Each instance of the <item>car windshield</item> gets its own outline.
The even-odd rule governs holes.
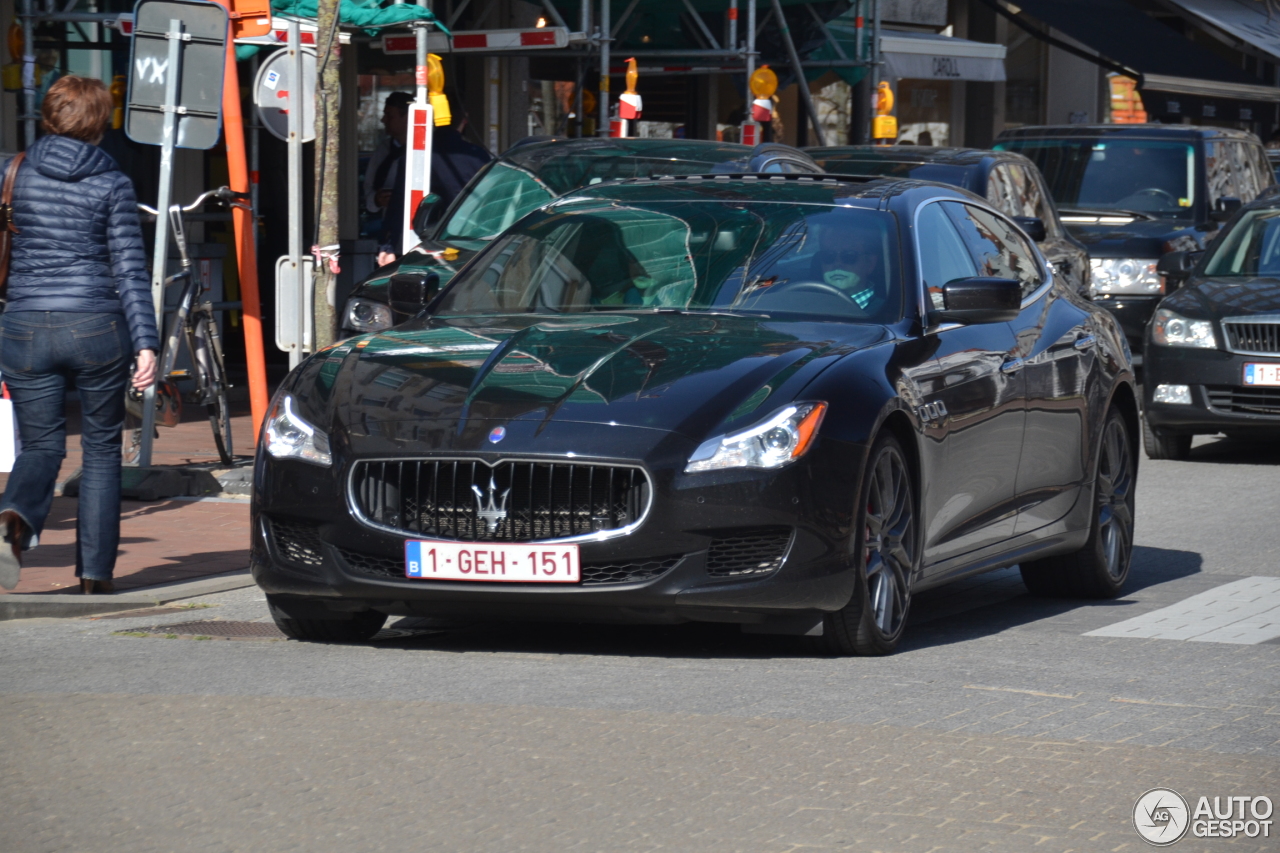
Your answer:
[[[1280,278],[1280,209],[1269,208],[1246,212],[1215,245],[1206,261],[1205,275],[1218,277],[1257,277]]]
[[[999,150],[1012,150],[1029,157],[1043,174],[1058,208],[1094,211],[1126,211],[1164,218],[1190,219],[1195,201],[1195,149],[1191,143],[1171,141],[1088,138],[1066,139],[1016,139],[1003,141],[994,146]]]
[[[637,204],[597,201],[579,201],[538,212],[496,240],[451,283],[433,312],[439,316],[523,313],[574,313],[616,311],[738,312],[756,314],[800,314],[858,322],[891,322],[900,316],[902,303],[895,224],[890,213],[860,209],[770,203],[674,202]]]
[[[489,239],[504,231],[523,216],[554,198],[576,189],[603,182],[628,178],[743,171],[751,150],[742,146],[687,142],[635,147],[603,139],[597,147],[567,149],[555,144],[535,144],[516,149],[488,167],[477,182],[469,187],[437,233],[437,239]]]

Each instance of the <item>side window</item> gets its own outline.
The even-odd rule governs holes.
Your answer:
[[[1026,165],[1017,165],[1017,169],[1020,174],[1023,191],[1023,195],[1027,200],[1027,208],[1030,212],[1026,215],[1038,217],[1042,220],[1045,226],[1047,235],[1051,237],[1057,236],[1056,220],[1052,205],[1047,195],[1043,190],[1042,180],[1034,166]]]
[[[981,208],[956,202],[941,203],[961,234],[977,268],[977,275],[1015,279],[1021,283],[1024,299],[1043,284],[1043,275],[1035,249],[1026,241],[1012,224],[1001,217]]]
[[[916,238],[921,262],[921,276],[933,310],[941,310],[945,307],[942,292],[943,285],[952,280],[974,276],[976,272],[970,254],[956,229],[938,203],[925,205],[918,214]]]
[[[1023,215],[1017,210],[1016,196],[1009,164],[1001,163],[994,166],[989,174],[986,195],[987,200],[996,208],[1012,216]]]
[[[1054,222],[1053,215],[1036,175],[1021,163],[1000,163],[993,168],[988,179],[987,200],[995,207],[1009,216],[1032,217],[1040,218],[1044,223],[1048,233],[1054,233]]]
[[[1215,205],[1220,197],[1237,197],[1244,203],[1250,202],[1272,183],[1271,170],[1260,162],[1266,156],[1255,154],[1255,146],[1234,140],[1209,142],[1206,146],[1206,164],[1208,175],[1210,204]]]

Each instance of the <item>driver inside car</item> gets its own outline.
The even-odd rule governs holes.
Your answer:
[[[812,272],[815,278],[831,286],[850,298],[861,309],[866,311],[882,292],[879,254],[874,235],[860,232],[851,233],[827,227],[821,230],[819,237],[819,248],[812,261]]]

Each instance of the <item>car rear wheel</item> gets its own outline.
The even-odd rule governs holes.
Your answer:
[[[1146,454],[1149,458],[1156,460],[1184,460],[1188,458],[1190,452],[1193,436],[1189,435],[1167,435],[1156,432],[1150,425],[1145,416],[1142,420],[1143,432],[1143,443]]]
[[[300,606],[273,596],[268,596],[267,600],[270,613],[277,627],[287,636],[296,640],[320,642],[360,642],[370,639],[381,629],[388,617],[384,614],[371,610],[352,613],[333,612],[318,616],[316,608]]]
[[[826,615],[820,645],[829,653],[843,655],[884,655],[894,652],[904,630],[911,599],[910,584],[919,560],[919,533],[913,479],[905,456],[896,438],[886,435],[876,442],[869,455],[855,518],[855,552],[858,556],[857,581],[851,601],[841,610]]]
[[[1121,412],[1112,408],[1102,431],[1098,468],[1095,478],[1093,523],[1085,546],[1077,552],[1028,562],[1021,565],[1021,575],[1026,586],[1033,594],[1054,597],[1090,598],[1109,598],[1119,595],[1129,573],[1134,537],[1136,463],[1127,426]]]

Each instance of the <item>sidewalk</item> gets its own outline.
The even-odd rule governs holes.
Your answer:
[[[249,502],[247,497],[175,498],[151,502],[126,500],[122,504],[120,551],[115,572],[117,592],[131,592],[158,585],[245,570],[248,566],[249,538]],[[74,574],[77,498],[56,496],[38,547],[26,553],[20,584],[12,591],[0,590],[3,596],[66,596],[71,589],[79,590]],[[221,469],[209,424],[202,407],[189,406],[184,409],[184,422],[172,429],[161,429],[154,446],[153,464],[157,466],[198,465],[214,469],[215,476]],[[57,480],[62,483],[80,466],[79,425],[74,410],[68,424],[68,451]],[[253,451],[251,422],[247,412],[231,419],[236,456],[248,457]],[[100,599],[105,604],[109,596],[83,598],[85,605]],[[7,482],[8,474],[0,474],[0,489]]]

